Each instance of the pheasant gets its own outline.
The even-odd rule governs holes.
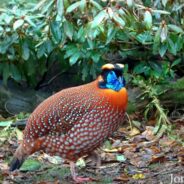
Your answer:
[[[101,73],[96,80],[90,83],[83,85],[62,90],[48,98],[39,105],[30,116],[24,131],[24,135],[23,140],[17,149],[10,164],[9,170],[13,171],[20,168],[25,159],[30,155],[37,151],[42,150],[51,155],[58,155],[65,159],[69,160],[70,164],[71,174],[74,181],[79,182],[89,181],[89,178],[83,178],[78,176],[75,170],[75,162],[81,157],[89,154],[101,145],[104,141],[107,138],[116,130],[123,119],[127,104],[128,96],[125,86],[125,81],[122,74],[124,65],[122,64],[104,64],[101,69]]]

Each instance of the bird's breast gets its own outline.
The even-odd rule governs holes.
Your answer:
[[[123,88],[119,91],[115,91],[111,89],[99,89],[99,95],[103,98],[104,96],[106,100],[107,98],[107,101],[113,106],[111,107],[117,108],[124,111],[126,110],[128,100],[128,96],[126,88]]]

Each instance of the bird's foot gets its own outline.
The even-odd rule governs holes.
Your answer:
[[[77,183],[82,183],[92,181],[92,178],[87,178],[86,176],[86,178],[78,176],[74,176],[76,177],[73,177],[73,180]]]

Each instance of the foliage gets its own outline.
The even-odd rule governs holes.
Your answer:
[[[12,3],[4,9],[0,9],[0,69],[5,85],[10,77],[19,83],[25,81],[30,85],[35,87],[49,68],[49,66],[57,62],[61,64],[61,69],[67,69],[71,66],[76,65],[80,67],[79,74],[81,72],[83,81],[90,75],[96,78],[97,68],[105,62],[117,62],[119,58],[130,65],[133,60],[133,73],[140,74],[152,78],[157,81],[170,77],[174,77],[175,69],[179,68],[183,74],[183,58],[184,38],[182,10],[182,4],[178,1],[153,1],[149,0],[135,2],[131,0],[121,1],[113,1],[83,0],[78,1],[64,0],[43,0],[36,4],[22,4]]]

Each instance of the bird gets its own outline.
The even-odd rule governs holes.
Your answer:
[[[123,71],[124,65],[119,63],[112,64],[108,63],[101,66],[101,72],[95,81],[82,85],[65,89],[62,90],[49,97],[38,105],[28,119],[23,135],[23,139],[14,154],[9,169],[11,172],[20,168],[23,163],[28,156],[36,152],[41,150],[48,154],[59,156],[69,161],[72,178],[75,182],[80,183],[91,180],[89,178],[81,177],[77,175],[75,162],[83,156],[88,155],[96,149],[100,147],[107,138],[112,135],[113,132],[117,130],[119,125],[124,119],[128,98],[128,94],[125,85],[125,79],[123,75]]]

